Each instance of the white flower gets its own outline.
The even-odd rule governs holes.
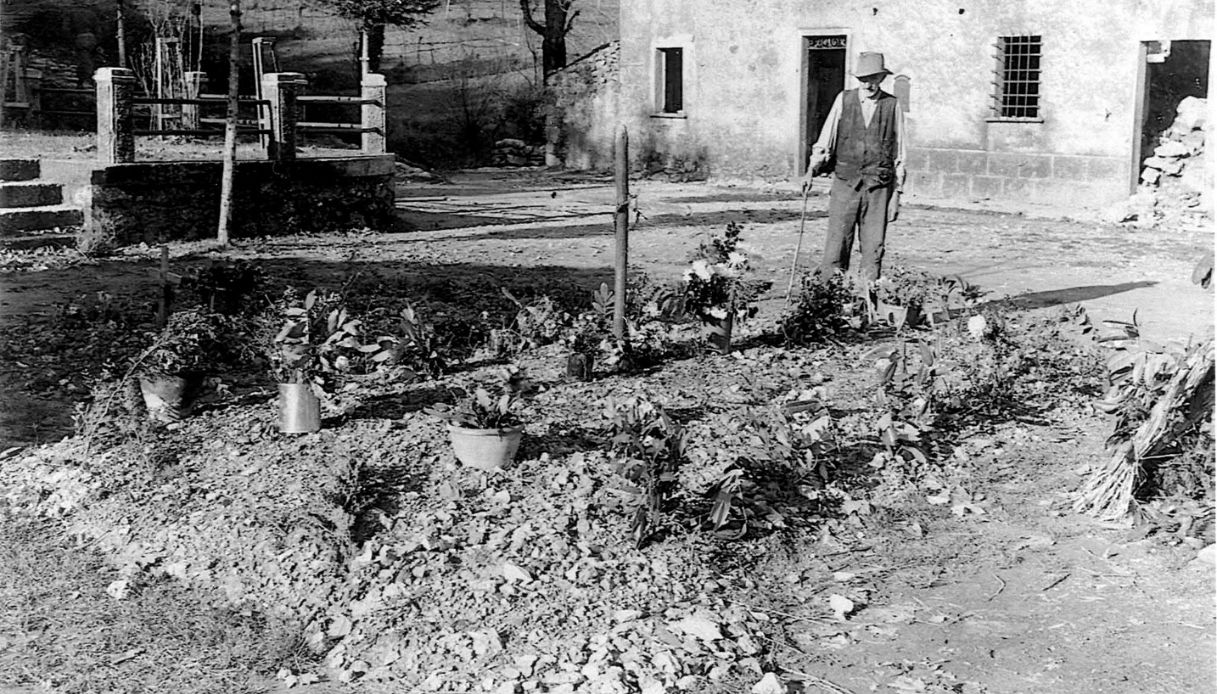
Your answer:
[[[705,260],[694,260],[691,271],[704,281],[709,281],[712,276],[712,270]]]
[[[970,317],[967,323],[967,329],[972,338],[976,340],[981,340],[986,332],[987,326],[987,320],[982,314]]]
[[[708,314],[718,320],[724,320],[728,314],[727,310],[723,307],[719,306],[708,308]]]
[[[748,262],[748,258],[747,254],[737,250],[730,253],[727,261],[728,265],[735,267],[744,267]]]

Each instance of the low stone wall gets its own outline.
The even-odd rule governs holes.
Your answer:
[[[548,85],[554,100],[551,106],[554,115],[550,121],[546,139],[555,146],[557,155],[567,169],[610,169],[613,165],[613,147],[616,134],[614,126],[618,121],[620,83],[619,70],[620,42],[614,41],[599,48],[552,75],[548,79]]]
[[[387,231],[394,224],[393,155],[340,158],[310,158],[284,162],[264,161],[238,161],[234,175],[233,237],[245,237],[345,230],[366,227]],[[214,238],[218,227],[222,163],[217,161],[115,163],[92,171],[83,235],[78,245],[87,251],[123,245]]]
[[[1020,153],[938,148],[910,148],[908,155],[908,189],[920,195],[965,200],[997,199],[1093,205],[1106,204],[1128,197],[1132,163],[1123,158],[1042,153]]]

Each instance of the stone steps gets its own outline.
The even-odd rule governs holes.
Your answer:
[[[81,225],[83,220],[83,212],[79,209],[66,204],[7,208],[0,209],[0,237],[12,237],[27,234],[35,235],[40,232],[61,228]]]
[[[39,178],[40,174],[40,164],[38,159],[0,159],[0,181],[27,181]]]
[[[34,181],[8,182],[0,183],[0,207],[5,209],[14,208],[59,205],[63,204],[63,189],[62,184]]]
[[[0,159],[0,245],[6,248],[34,248],[46,245],[65,245],[64,240],[72,237],[65,229],[82,225],[83,213],[79,208],[63,203],[63,184],[41,180],[41,161],[34,159]]]

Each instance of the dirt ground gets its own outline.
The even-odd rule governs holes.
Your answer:
[[[1106,432],[1093,417],[1068,424],[1003,430],[979,452],[987,458],[985,514],[949,523],[938,521],[923,534],[890,527],[880,547],[813,559],[824,573],[851,572],[860,581],[873,574],[872,605],[840,637],[822,638],[813,622],[804,624],[811,648],[790,655],[788,679],[803,682],[803,691],[836,691],[816,682],[829,681],[849,691],[1014,693],[1023,692],[1195,693],[1215,691],[1214,566],[1194,560],[1196,548],[1184,543],[1138,538],[1126,528],[1109,526],[1072,514],[1067,494],[1078,486],[1078,465],[1100,457]],[[393,234],[367,232],[245,240],[221,253],[196,245],[172,247],[175,268],[204,263],[213,258],[249,258],[289,281],[334,282],[357,266],[403,280],[442,273],[448,277],[560,276],[587,288],[611,280],[614,249],[611,214],[614,191],[605,179],[545,173],[479,170],[453,174],[448,184],[401,184],[399,213],[417,231]],[[888,263],[959,275],[987,290],[986,299],[1008,298],[1031,310],[1080,302],[1095,319],[1129,319],[1135,310],[1145,335],[1161,340],[1213,335],[1213,294],[1190,283],[1193,262],[1214,243],[1209,229],[1141,229],[1101,224],[1090,211],[1065,220],[1059,210],[996,211],[979,202],[961,207],[913,197],[889,235]],[[630,264],[664,280],[677,277],[700,234],[738,220],[760,261],[759,272],[775,283],[762,308],[762,317],[777,315],[802,225],[802,267],[816,262],[823,239],[828,198],[818,188],[802,215],[800,198],[789,186],[727,185],[634,181]],[[133,250],[119,257],[63,267],[0,273],[0,316],[7,329],[54,315],[65,302],[101,291],[123,296],[155,296],[155,249]],[[10,358],[0,365],[0,449],[52,441],[70,432],[71,401],[84,395],[86,384],[55,354],[30,354],[28,363]],[[799,579],[770,589],[798,596]],[[313,686],[314,691],[343,691],[337,684]]]
[[[910,199],[890,232],[886,262],[964,278],[982,287],[990,300],[1010,298],[1022,307],[1041,308],[1077,303],[1087,308],[1094,321],[1137,319],[1145,336],[1160,341],[1212,335],[1214,322],[1213,295],[1190,282],[1194,260],[1214,243],[1210,229],[1145,229],[1061,218],[1062,210],[992,211],[983,202],[948,208],[943,201]],[[402,183],[398,203],[401,217],[418,231],[390,234],[268,238],[240,242],[221,255],[196,244],[171,248],[177,266],[201,265],[213,258],[251,258],[296,278],[331,284],[356,267],[409,279],[430,273],[494,275],[525,267],[591,287],[611,280],[614,249],[611,212],[615,190],[604,178],[559,175],[536,171],[475,170],[456,175],[446,184]],[[629,264],[664,280],[677,278],[700,233],[722,229],[730,220],[745,224],[748,245],[760,256],[759,276],[775,283],[761,314],[779,312],[800,230],[804,226],[799,263],[802,268],[817,263],[826,225],[827,197],[820,186],[809,196],[804,223],[800,199],[790,186],[722,186],[640,181],[634,183]],[[70,300],[106,292],[118,296],[144,296],[155,302],[155,249],[133,250],[120,258],[36,272],[6,273],[0,277],[0,319],[23,316],[47,318]],[[53,395],[12,388],[13,380],[40,381],[36,367],[11,361],[0,366],[6,406],[0,414],[0,447],[54,439],[66,433],[71,409]],[[85,385],[69,375],[57,388],[79,395]],[[53,368],[45,377],[66,378]],[[54,355],[38,355],[36,359],[54,362]]]

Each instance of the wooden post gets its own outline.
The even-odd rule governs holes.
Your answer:
[[[95,72],[97,123],[97,154],[99,162],[104,164],[125,163],[134,161],[133,101],[136,79],[132,70],[121,68],[100,68]]]
[[[361,148],[363,153],[369,155],[381,155],[386,153],[387,121],[387,82],[384,75],[376,73],[367,73],[363,75],[361,87],[361,99],[366,100],[375,100],[376,103],[365,103],[361,105],[361,126],[364,130],[361,137]]]
[[[624,124],[617,133],[614,150],[615,164],[616,205],[614,218],[616,253],[615,257],[614,314],[613,332],[619,341],[625,338],[625,316],[628,256],[629,193],[628,172],[628,132]]]
[[[167,246],[162,244],[160,247],[160,269],[158,276],[160,287],[160,297],[158,303],[158,307],[157,322],[158,328],[164,328],[167,323],[171,299],[169,277],[169,254]]]
[[[185,73],[186,99],[197,99],[203,90],[206,79],[206,73],[198,71],[189,71]],[[184,104],[181,108],[183,129],[199,129],[200,125],[199,105],[195,104]]]

